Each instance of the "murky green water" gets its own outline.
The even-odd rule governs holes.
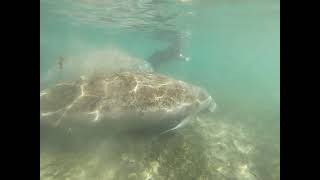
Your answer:
[[[99,59],[114,59],[116,55],[108,53],[111,49],[121,53],[116,56],[146,60],[154,53],[178,42],[182,54],[191,60],[182,62],[175,53],[169,53],[160,57],[170,59],[156,68],[156,72],[197,85],[207,90],[218,104],[214,113],[200,113],[186,126],[166,135],[157,138],[141,137],[112,137],[87,141],[80,137],[67,141],[60,137],[51,137],[41,141],[40,166],[40,179],[139,179],[153,180],[184,179],[234,179],[245,180],[262,179],[267,180],[280,179],[280,63],[280,2],[276,0],[242,0],[238,1],[202,0],[174,1],[166,0],[58,0],[54,1],[40,0],[41,16],[40,26],[41,88],[46,87],[63,80],[70,74],[75,76],[80,75]],[[73,61],[72,68],[65,68],[62,76],[57,63],[60,56]]]

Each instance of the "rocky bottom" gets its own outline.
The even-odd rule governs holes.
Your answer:
[[[51,150],[47,148],[42,148],[40,155],[40,180],[47,180],[146,180],[221,180],[228,180],[232,179],[243,180],[257,180],[261,179],[276,180],[280,179],[280,147],[278,143],[269,142],[267,138],[260,137],[250,130],[254,129],[241,124],[229,122],[217,117],[215,118],[204,115],[198,117],[187,126],[172,133],[163,135],[152,139],[137,139],[131,138],[126,140],[122,140],[114,138],[106,139],[97,141],[88,147],[79,147],[67,150]]]

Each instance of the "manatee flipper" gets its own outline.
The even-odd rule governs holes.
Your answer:
[[[188,123],[192,118],[192,116],[188,116],[190,117],[187,117],[183,120],[176,126],[159,134],[160,135],[161,135],[165,134],[169,132],[185,126],[187,123],[188,125]]]

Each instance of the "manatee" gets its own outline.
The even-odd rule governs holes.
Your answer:
[[[109,74],[98,74],[88,77],[83,77],[78,80],[57,84],[40,92],[40,121],[41,127],[64,128],[68,129],[81,128],[90,129],[88,128],[98,129],[104,131],[120,132],[125,131],[148,131],[156,133],[164,132],[177,127],[186,119],[202,111],[212,108],[215,104],[210,95],[203,89],[194,85],[152,72],[134,72],[126,71]]]

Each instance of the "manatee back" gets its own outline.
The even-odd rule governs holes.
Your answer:
[[[164,76],[152,73],[144,72],[123,72],[110,75],[97,75],[85,80],[62,84],[57,85],[51,88],[41,92],[40,97],[40,118],[42,123],[55,126],[74,127],[82,127],[86,128],[93,127],[105,129],[131,130],[144,129],[150,129],[154,128],[160,131],[176,126],[182,120],[188,116],[196,112],[201,108],[201,104],[199,100],[208,98],[208,94],[199,93],[199,88],[177,80]]]

